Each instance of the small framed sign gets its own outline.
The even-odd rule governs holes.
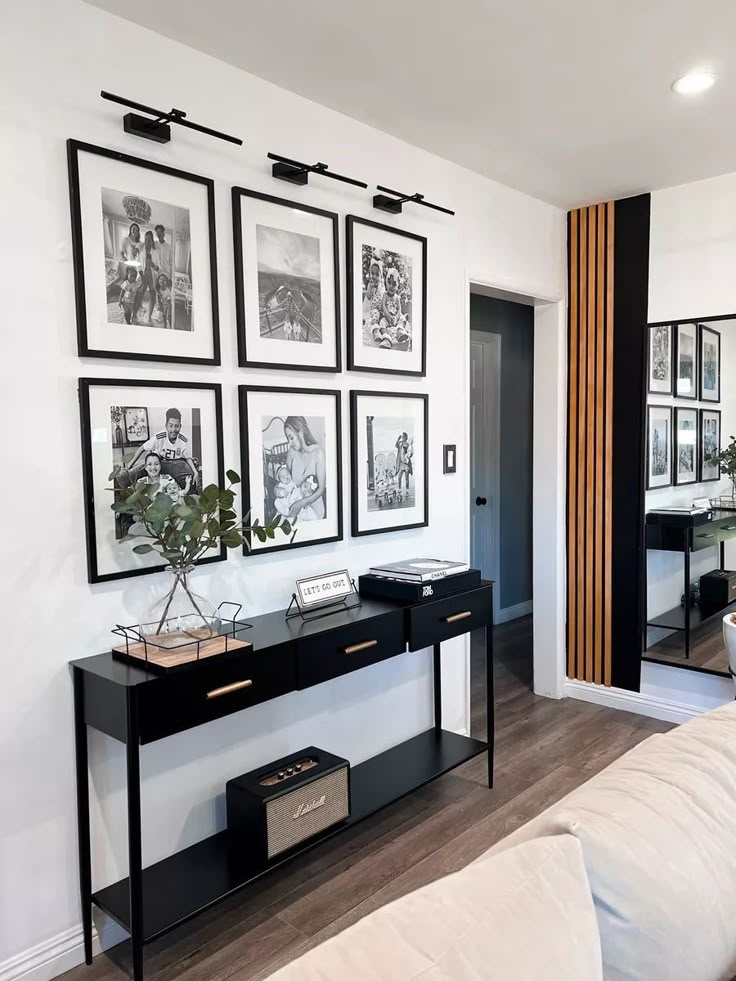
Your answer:
[[[333,612],[333,608],[352,608],[354,606],[346,607],[347,600],[357,595],[354,582],[347,569],[301,579],[296,581],[296,589],[286,613],[287,618],[300,615],[305,619],[316,618]],[[313,611],[318,611],[314,617],[306,617]],[[296,605],[296,610],[291,610]]]

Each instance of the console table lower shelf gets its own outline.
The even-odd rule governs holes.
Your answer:
[[[445,730],[433,728],[351,768],[351,815],[347,820],[272,860],[254,864],[247,861],[248,843],[232,839],[228,831],[222,831],[148,867],[143,869],[143,941],[148,943],[275,868],[362,820],[467,761],[487,751],[488,743]],[[131,930],[129,880],[125,878],[92,894],[92,902],[127,930]]]

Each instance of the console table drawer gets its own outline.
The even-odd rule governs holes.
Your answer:
[[[251,651],[214,664],[193,669],[169,678],[165,677],[142,687],[139,698],[139,711],[141,743],[150,742],[216,719],[294,690],[296,686],[293,647],[289,645],[263,652]]]
[[[376,618],[347,626],[313,637],[297,640],[297,687],[302,689],[360,669],[369,665],[405,652],[404,615],[402,610],[396,610]]]
[[[705,548],[713,547],[719,543],[721,539],[721,529],[716,525],[711,523],[707,523],[693,529],[692,536],[692,550],[695,551]]]
[[[409,636],[409,646],[412,651],[431,646],[451,638],[491,624],[492,620],[492,588],[490,584],[457,596],[452,596],[436,601],[409,607],[408,612]]]
[[[718,529],[719,541],[728,541],[736,538],[736,513],[735,511],[733,519],[729,519],[720,523]]]

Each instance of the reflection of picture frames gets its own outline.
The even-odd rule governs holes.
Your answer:
[[[671,395],[673,391],[673,329],[671,324],[652,325],[648,329],[648,390],[649,394]]]
[[[130,445],[134,445],[142,443],[149,439],[150,435],[150,431],[147,407],[124,407],[124,434],[125,438]]]
[[[711,462],[714,456],[720,453],[721,445],[721,410],[700,409],[700,439],[699,482],[717,482],[721,479],[720,464]]]
[[[674,332],[674,395],[679,398],[694,400],[698,399],[698,331],[695,323],[690,322],[676,324]]]
[[[673,445],[672,424],[672,406],[647,405],[647,489],[652,490],[671,486],[673,481],[672,449]]]
[[[336,372],[341,371],[341,322],[339,272],[339,239],[337,214],[293,201],[234,186],[232,192],[237,328],[239,365],[245,367]],[[313,264],[319,263],[319,271],[294,268],[294,255],[287,254],[289,245],[298,253],[299,238],[311,242],[317,253]],[[271,236],[283,235],[285,240],[283,257],[274,249],[265,257],[259,254],[264,244],[257,235],[265,225]]]
[[[220,351],[214,201],[214,182],[210,179],[140,158],[74,140],[67,140],[72,228],[72,257],[75,288],[78,346],[79,356],[192,364],[220,364]],[[167,178],[172,184],[172,201],[178,197],[173,191],[185,182],[200,190],[196,197],[199,206],[193,217],[201,231],[199,239],[206,235],[207,241],[201,244],[207,263],[199,272],[197,282],[172,268],[171,305],[183,304],[194,324],[195,331],[182,331],[160,327],[141,327],[145,332],[145,342],[135,326],[126,330],[123,325],[107,323],[107,305],[113,301],[116,280],[114,270],[109,283],[104,249],[99,253],[88,244],[88,236],[103,222],[98,187],[90,181],[89,192],[94,195],[95,205],[88,207],[87,183],[84,173],[86,157],[112,161],[97,168],[103,172],[109,165],[111,177],[98,175],[94,181],[112,185],[117,182],[115,166],[120,164],[158,175],[155,183],[163,182],[164,190],[155,193],[164,196]],[[133,222],[145,222],[145,198],[130,204],[144,209],[142,220],[136,212]],[[197,296],[208,297],[202,308],[207,311],[205,317],[197,307]],[[192,263],[192,229],[190,225],[188,263]],[[101,305],[105,307],[105,323],[100,323]],[[104,303],[98,291],[98,282],[104,290]],[[172,265],[176,263],[176,245],[174,241]],[[149,295],[146,304],[149,308],[153,298]]]
[[[674,484],[679,485],[696,483],[698,478],[699,460],[699,448],[698,431],[699,427],[698,410],[694,408],[676,407],[675,412],[674,449]]]
[[[700,401],[720,402],[721,348],[721,336],[719,332],[701,323],[699,327],[700,389]]]

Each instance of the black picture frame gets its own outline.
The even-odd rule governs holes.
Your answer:
[[[701,322],[698,325],[698,335],[699,339],[698,348],[698,355],[699,363],[698,367],[699,377],[699,391],[700,401],[704,401],[712,404],[720,404],[721,400],[721,333]],[[717,338],[716,344],[717,348],[717,370],[716,374],[717,384],[717,398],[713,398],[705,393],[704,376],[704,361],[703,354],[704,338],[707,334]]]
[[[721,414],[721,410],[706,408],[699,409],[699,455],[698,482],[703,483],[714,483],[720,481],[722,477],[719,465],[717,468],[717,475],[710,477],[704,476],[705,468],[705,447],[704,425],[706,415],[713,415],[718,417],[718,453],[721,449]]]
[[[663,396],[671,396],[674,392],[675,381],[674,368],[677,363],[674,354],[674,340],[675,330],[672,324],[648,325],[647,342],[647,393]],[[669,387],[653,387],[652,369],[653,365],[653,340],[656,331],[667,330],[669,341]]]
[[[646,459],[646,490],[659,490],[673,485],[674,473],[674,445],[673,422],[673,407],[670,405],[648,404],[647,409]],[[651,479],[651,443],[652,417],[654,409],[668,413],[669,419],[669,437],[668,441],[669,463],[669,479],[662,483],[652,484]]]
[[[210,365],[219,366],[221,362],[219,319],[214,180],[145,159],[70,138],[67,142],[67,150],[72,238],[72,256],[77,326],[78,356],[83,357],[164,363]],[[100,349],[90,347],[88,339],[88,323],[85,278],[84,240],[82,224],[79,153],[88,153],[126,164],[202,185],[206,188],[212,328],[212,357],[196,357]]]
[[[429,526],[429,398],[427,394],[383,391],[351,390],[350,395],[351,468],[351,533],[354,538],[378,534],[385,534]],[[358,448],[359,444],[358,431],[358,400],[363,397],[376,398],[406,399],[423,403],[424,446],[423,459],[424,486],[423,497],[424,520],[380,528],[360,529],[358,491]]]
[[[342,333],[340,286],[339,233],[339,217],[337,213],[310,206],[303,203],[259,192],[239,186],[234,186],[231,193],[232,205],[234,260],[238,361],[239,367],[261,368],[273,370],[292,370],[339,374],[342,369],[341,337]],[[334,363],[329,365],[290,364],[277,361],[265,361],[248,357],[244,256],[242,228],[244,197],[318,216],[332,222],[332,235],[334,279],[335,355]]]
[[[183,382],[163,380],[80,377],[78,383],[81,441],[88,580],[92,584],[121,580],[159,572],[167,566],[166,559],[160,565],[111,573],[100,573],[98,567],[94,476],[92,452],[92,431],[90,415],[90,390],[95,386],[149,388],[180,388],[184,390],[206,390],[212,392],[214,397],[216,430],[214,435],[218,461],[217,470],[218,486],[224,487],[225,473],[222,428],[222,386],[215,383]],[[225,560],[227,551],[225,546],[221,544],[220,553],[198,560],[197,566]]]
[[[346,218],[346,244],[347,340],[348,370],[390,375],[425,377],[427,358],[427,238],[398,228],[348,214]],[[353,231],[358,224],[385,233],[405,238],[420,243],[422,252],[421,267],[422,281],[420,294],[422,299],[421,334],[421,366],[419,370],[405,370],[394,368],[372,366],[360,361],[355,342],[355,324],[357,308],[362,308],[362,297],[356,297],[353,282],[354,249],[353,244]]]
[[[673,474],[673,485],[681,486],[698,483],[700,469],[700,422],[698,410],[694,407],[689,407],[676,406],[674,412],[672,462]],[[680,420],[684,413],[692,413],[695,417],[695,424],[694,428],[695,438],[693,458],[693,479],[680,479],[679,462],[680,440],[679,441]]]
[[[249,558],[284,551],[342,541],[344,536],[343,515],[343,468],[342,445],[342,394],[339,390],[260,385],[242,385],[238,387],[239,407],[241,462],[241,473],[244,507],[247,512],[251,506],[250,456],[248,417],[248,393],[259,392],[273,394],[283,394],[317,396],[331,396],[335,401],[336,463],[337,534],[307,541],[299,541],[299,524],[297,521],[297,534],[293,542],[288,541],[284,535],[284,544],[276,544],[263,549],[253,548],[252,536],[248,539],[251,544],[250,552],[244,544],[242,553]]]
[[[682,321],[676,323],[673,328],[674,332],[673,343],[673,389],[672,393],[676,398],[697,401],[699,384],[698,379],[700,368],[700,351],[698,327],[694,321]],[[682,328],[694,327],[693,346],[693,376],[692,395],[680,390],[680,368],[681,336]]]

